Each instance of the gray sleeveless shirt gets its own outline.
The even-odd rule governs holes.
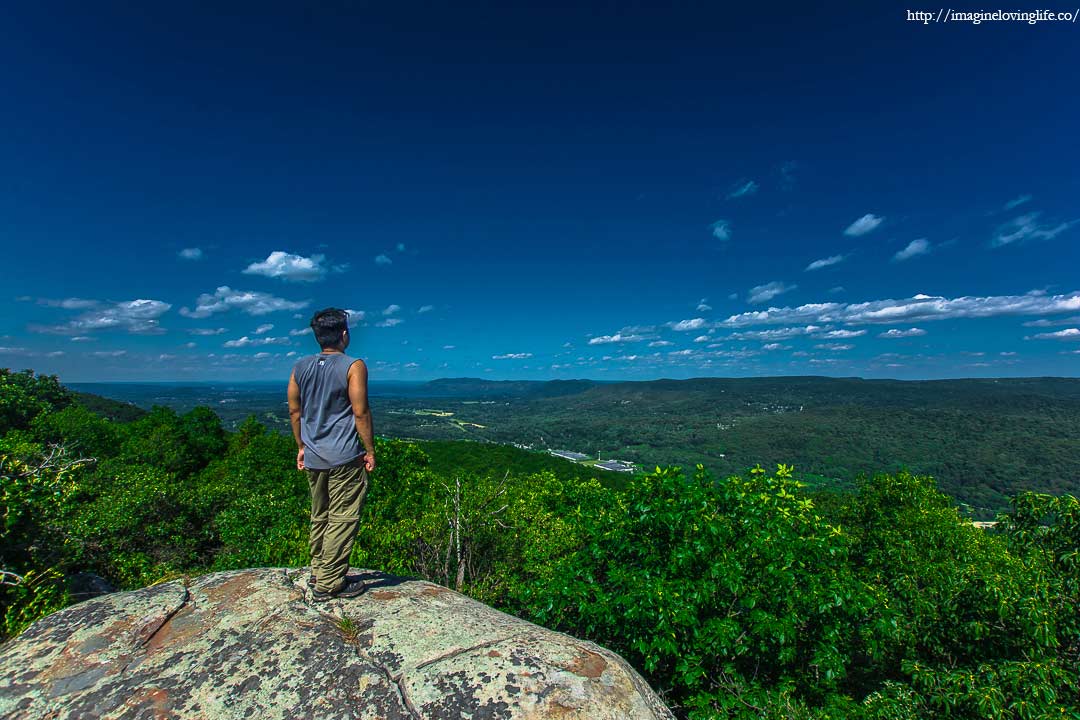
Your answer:
[[[305,449],[305,469],[324,470],[350,463],[365,453],[356,430],[354,416],[348,394],[348,370],[356,360],[342,353],[322,353],[302,358],[293,366],[293,375],[300,389],[301,403],[301,436]]]

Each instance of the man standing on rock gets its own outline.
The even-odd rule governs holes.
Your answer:
[[[287,389],[291,427],[298,447],[297,468],[307,472],[311,494],[310,549],[314,600],[359,596],[365,590],[361,578],[348,578],[349,559],[358,528],[360,512],[368,489],[368,473],[375,468],[373,427],[367,392],[368,373],[364,361],[343,354],[349,345],[348,312],[331,308],[317,312],[309,323],[322,352],[301,359],[294,365]]]

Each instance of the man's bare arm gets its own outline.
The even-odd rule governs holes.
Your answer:
[[[368,373],[366,365],[362,360],[358,360],[350,366],[348,373],[348,392],[353,411],[356,429],[366,450],[367,455],[366,462],[369,470],[374,469],[374,442],[372,417],[368,401]]]
[[[297,469],[304,469],[304,447],[301,435],[301,417],[302,411],[300,390],[295,378],[294,374],[290,374],[287,395],[288,399],[290,422],[294,438],[298,448],[297,463]]]

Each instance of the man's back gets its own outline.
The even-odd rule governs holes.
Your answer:
[[[349,395],[348,371],[357,360],[342,353],[325,353],[304,357],[294,365],[293,375],[300,391],[301,417],[301,434],[305,451],[304,467],[315,470],[326,469],[346,464],[363,455],[364,451],[356,430],[353,407]]]

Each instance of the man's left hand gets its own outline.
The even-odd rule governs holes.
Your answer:
[[[296,460],[298,470],[304,470],[304,461],[305,449],[304,447],[300,447],[297,454],[297,462]]]

